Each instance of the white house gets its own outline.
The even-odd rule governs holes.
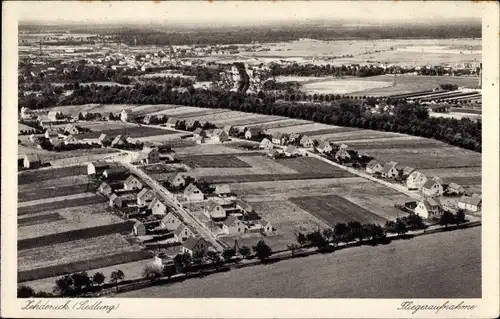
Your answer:
[[[408,177],[406,181],[407,188],[410,190],[419,190],[423,187],[427,180],[427,178],[425,175],[418,171],[413,171]]]
[[[310,148],[314,147],[315,142],[313,138],[307,136],[303,136],[300,140],[300,145],[301,145],[305,148]]]
[[[435,217],[439,217],[442,208],[441,204],[438,199],[430,198],[426,198],[428,199],[424,199],[419,202],[415,209],[415,213],[425,219],[433,218]]]
[[[132,175],[130,175],[124,182],[124,189],[127,190],[139,190],[143,188],[143,185],[141,181],[134,176]]]
[[[430,197],[441,196],[443,193],[443,186],[437,181],[430,179],[428,179],[424,184],[422,187],[422,192],[424,196]]]
[[[263,133],[262,134],[262,129],[259,127],[253,127],[248,129],[247,129],[245,133],[245,138],[247,139],[251,139],[260,137]]]
[[[126,110],[122,110],[120,113],[120,120],[123,122],[127,122],[129,118],[129,112]]]
[[[330,142],[326,141],[323,141],[319,143],[319,144],[316,148],[319,152],[324,153],[328,153],[332,152],[333,148]]]
[[[227,213],[223,206],[220,204],[212,200],[210,200],[204,208],[204,214],[208,217],[214,220],[222,220],[226,218],[227,217]]]
[[[272,143],[278,145],[286,145],[286,144],[288,141],[288,135],[284,133],[280,132],[276,132],[272,134]]]
[[[387,163],[386,163],[383,168],[381,172],[382,177],[387,178],[394,178],[398,176],[399,174],[399,172],[396,167],[397,166],[397,162],[391,161]]]
[[[460,200],[458,202],[458,208],[473,212],[477,212],[481,211],[482,200],[481,197],[477,196],[462,196]]]
[[[231,195],[231,190],[229,184],[217,184],[215,189],[214,193],[220,197],[226,197]]]
[[[370,174],[381,173],[383,168],[382,165],[375,160],[371,160],[367,165],[366,168],[366,172]]]
[[[211,139],[213,143],[222,143],[228,141],[229,141],[229,137],[225,131],[221,129],[215,129],[212,134]]]
[[[458,183],[451,182],[447,187],[446,192],[449,194],[457,195],[461,195],[464,194],[465,190],[462,186],[457,184]]]
[[[64,129],[65,132],[74,135],[76,135],[80,133],[80,130],[73,124],[67,124]]]
[[[154,191],[148,188],[142,188],[140,192],[137,195],[137,204],[142,207],[143,206],[148,206],[152,201],[155,197],[155,195]]]
[[[223,224],[223,231],[227,234],[232,235],[236,235],[245,233],[246,227],[241,221],[234,216],[230,215],[232,216],[227,217]]]
[[[186,181],[183,175],[179,173],[175,173],[168,176],[167,179],[168,184],[172,187],[177,188],[185,186]]]
[[[160,156],[157,148],[155,147],[144,147],[142,151],[141,150],[142,159],[143,163],[147,164],[158,163],[160,160]]]
[[[264,138],[261,142],[259,146],[261,148],[267,150],[272,150],[274,147],[273,143],[267,138]]]
[[[184,193],[184,199],[187,201],[194,202],[203,201],[204,197],[204,195],[202,191],[194,184],[190,184],[185,188]]]

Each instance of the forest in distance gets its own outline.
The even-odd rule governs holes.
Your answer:
[[[65,30],[74,33],[97,33],[103,36],[113,36],[127,44],[146,45],[227,44],[245,44],[255,42],[271,42],[292,41],[304,38],[313,38],[317,40],[384,39],[414,39],[425,38],[429,39],[468,38],[481,38],[481,21],[474,20],[473,23],[464,23],[464,21],[450,21],[447,20],[430,24],[418,22],[393,24],[389,25],[381,24],[350,26],[344,25],[337,21],[325,22],[321,25],[318,20],[305,24],[284,24],[253,26],[216,26],[200,28],[193,26],[176,26],[157,24],[143,24],[131,25],[127,24],[85,25],[78,24],[49,26],[43,28],[45,32]],[[19,30],[28,32],[40,29],[40,24],[32,22],[19,24]]]

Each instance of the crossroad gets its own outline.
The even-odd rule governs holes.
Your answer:
[[[168,204],[181,216],[188,227],[196,233],[200,234],[207,242],[211,243],[213,247],[219,251],[223,251],[225,247],[219,242],[211,232],[204,228],[202,224],[194,217],[193,217],[189,211],[185,209],[180,202],[176,199],[174,194],[169,191],[158,182],[129,162],[121,161],[122,165],[128,169],[134,174],[139,177],[154,190],[156,194]]]

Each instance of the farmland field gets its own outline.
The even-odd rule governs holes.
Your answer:
[[[194,168],[198,167],[205,168],[211,168],[209,167],[218,168],[244,168],[251,167],[250,165],[233,155],[227,155],[217,154],[215,155],[208,155],[190,156],[185,158],[179,157],[182,162]]]
[[[481,227],[476,227],[457,231],[446,232],[417,237],[407,241],[395,241],[387,245],[354,247],[329,254],[321,254],[286,260],[271,264],[237,269],[212,275],[202,279],[191,279],[169,286],[154,286],[117,295],[120,297],[197,298],[432,298],[481,298]]]
[[[20,227],[40,224],[53,222],[65,219],[62,217],[57,213],[49,213],[47,214],[39,215],[18,219],[18,224]]]
[[[296,158],[287,158],[277,159],[276,162],[286,166],[300,173],[330,173],[345,172],[345,171],[332,165],[326,163],[318,159],[310,157],[298,157]]]
[[[358,221],[362,223],[377,223],[382,224],[386,221],[377,215],[337,195],[329,195],[327,196],[312,196],[300,197],[289,199],[295,204],[327,223],[332,227],[337,223],[342,222],[346,223],[350,221]]]
[[[73,166],[61,168],[53,168],[41,170],[31,171],[22,172],[18,174],[18,182],[20,185],[33,183],[36,182],[40,182],[46,180],[55,179],[63,177],[73,176],[85,174],[88,172],[86,166],[78,165],[77,166]]]
[[[26,249],[18,251],[18,271],[45,267],[69,262],[77,260],[82,260],[91,258],[95,256],[100,256],[121,251],[133,251],[135,248],[131,246],[121,235],[114,234],[98,237],[72,241],[64,243],[30,249]]]
[[[101,134],[105,134],[109,136],[113,137],[117,135],[122,135],[133,138],[154,136],[161,135],[177,134],[178,132],[170,130],[165,129],[161,129],[143,126],[134,126],[132,127],[128,127],[116,129],[110,129],[92,132],[85,133],[76,135],[76,137],[81,138],[98,138]]]
[[[78,184],[74,185],[60,187],[56,187],[34,188],[27,191],[19,192],[18,197],[20,202],[31,201],[41,199],[49,198],[59,196],[63,196],[87,192],[89,188],[92,189],[88,184]]]

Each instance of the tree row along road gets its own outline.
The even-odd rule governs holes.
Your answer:
[[[204,228],[198,220],[194,217],[185,209],[181,206],[179,206],[175,196],[159,183],[152,178],[144,172],[137,168],[132,164],[125,161],[120,162],[133,173],[139,177],[155,191],[155,193],[168,203],[183,219],[187,226],[204,237],[204,239],[211,243],[215,249],[219,251],[223,251],[224,247],[216,239],[213,234]]]

